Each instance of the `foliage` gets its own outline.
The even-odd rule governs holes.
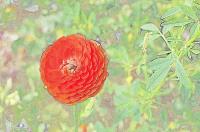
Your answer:
[[[89,131],[104,132],[124,131],[151,132],[169,132],[173,131],[184,132],[198,132],[200,129],[200,72],[200,3],[198,0],[174,0],[172,1],[160,0],[90,0],[86,1],[82,0],[75,1],[67,0],[37,0],[33,1],[25,0],[18,1],[14,0],[2,0],[0,4],[0,80],[0,132],[7,131],[21,132],[31,130],[34,132],[55,132],[74,131],[74,121],[72,107],[55,101],[48,93],[45,89],[40,79],[39,68],[40,57],[45,48],[55,40],[61,36],[76,33],[80,33],[86,35],[87,37],[101,42],[107,53],[109,58],[109,75],[102,91],[97,96],[90,99],[81,104],[80,109],[80,132],[85,126]]]

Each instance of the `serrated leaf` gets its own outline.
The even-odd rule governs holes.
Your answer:
[[[156,61],[159,62],[164,62],[160,64],[159,67],[157,67],[155,71],[151,76],[148,81],[147,85],[147,89],[150,90],[154,89],[155,88],[161,83],[162,83],[165,78],[167,75],[171,67],[172,61],[172,59],[163,59]],[[170,56],[169,58],[171,58]]]
[[[157,32],[159,32],[159,30],[154,24],[150,23],[149,23],[147,24],[146,24],[142,26],[141,25],[141,29],[148,31]]]
[[[180,7],[175,7],[173,8],[172,8],[167,11],[163,14],[161,18],[164,19],[173,15],[181,11]]]
[[[192,90],[190,91],[194,90],[194,87],[191,81],[186,73],[184,68],[178,59],[176,61],[176,73],[179,80],[182,85],[186,88]]]

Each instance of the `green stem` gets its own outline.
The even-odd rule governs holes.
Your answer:
[[[80,108],[79,104],[76,104],[74,107],[74,120],[75,128],[75,132],[78,132],[79,124],[80,126],[79,117],[80,113],[79,112],[79,106]]]
[[[169,43],[164,35],[164,33],[163,35],[160,31],[160,34],[167,46],[170,50],[173,56],[177,59],[179,59],[179,57],[178,57],[173,49]]]
[[[165,42],[167,46],[171,51],[172,53],[173,51],[173,50],[171,46],[168,42],[164,35],[160,32],[159,32],[161,36]]]

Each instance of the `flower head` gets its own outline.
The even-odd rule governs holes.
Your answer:
[[[56,41],[46,49],[42,55],[41,59],[40,68],[41,77],[43,82],[46,86],[50,94],[57,100],[64,103],[70,104],[74,104],[85,100],[90,97],[94,96],[100,91],[107,76],[108,75],[107,68],[108,61],[103,48],[95,41],[87,39],[83,36],[79,34],[74,34],[66,37],[62,37]]]

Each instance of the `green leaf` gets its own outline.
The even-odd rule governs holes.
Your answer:
[[[161,83],[163,82],[169,71],[171,67],[172,61],[171,56],[170,54],[167,58],[163,59],[156,60],[156,62],[154,61],[153,63],[155,72],[152,74],[147,83],[147,89],[150,90],[154,89],[155,88]],[[158,63],[160,62],[161,64]],[[158,65],[160,66],[155,66]]]
[[[160,34],[151,34],[149,38],[149,41],[153,41],[160,37]]]
[[[199,23],[195,23],[191,26],[190,31],[190,36],[193,36],[196,31],[200,29],[197,28],[199,27],[198,24]]]
[[[185,15],[186,15],[190,18],[195,19],[193,20],[198,20],[198,18],[195,12],[192,7],[186,6],[182,6],[181,9]]]
[[[194,91],[194,86],[186,73],[184,68],[178,59],[176,61],[176,73],[179,80],[183,87],[184,86],[186,88],[191,90],[191,93],[193,89]]]
[[[182,19],[177,19],[179,20],[173,20],[162,23],[163,28],[162,29],[163,34],[165,34],[170,31],[175,27],[180,27],[184,26],[193,22],[194,21]]]
[[[191,45],[193,42],[194,41],[197,39],[198,36],[199,38],[200,34],[200,25],[198,23],[196,27],[196,28],[193,33],[191,37],[187,42],[187,45],[190,46],[191,46]]]
[[[191,52],[197,55],[200,54],[200,50],[198,49],[191,49]]]
[[[148,31],[157,32],[159,32],[159,29],[156,27],[157,26],[151,23],[147,23],[149,24],[146,24],[142,26],[141,25],[141,29]]]
[[[180,7],[175,7],[173,8],[172,8],[167,11],[163,14],[161,18],[164,19],[173,15],[181,11]]]
[[[167,27],[168,28],[167,31],[172,29],[171,28],[173,28],[173,27],[180,27],[186,25],[192,22],[191,20],[185,20],[183,19],[183,20],[176,20],[176,21],[175,20],[169,21],[162,24],[166,28],[166,26],[169,26]],[[165,31],[165,32],[167,32]],[[166,30],[166,29],[165,29]]]
[[[161,51],[158,55],[165,55],[171,53],[171,51],[169,50],[165,51]]]
[[[162,30],[163,34],[165,34],[171,30],[172,30],[174,26],[172,25],[165,25]]]
[[[159,68],[164,66],[168,64],[171,59],[171,57],[169,56],[165,58],[159,58],[152,61],[148,64],[148,66],[151,70],[155,71],[153,70],[158,70]]]
[[[134,93],[132,94],[137,94],[138,91],[140,91],[138,90],[142,88],[142,85],[140,80],[139,79],[135,79],[137,80],[134,80],[131,86],[131,91],[130,92]]]

